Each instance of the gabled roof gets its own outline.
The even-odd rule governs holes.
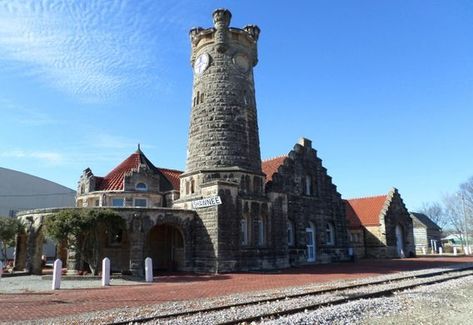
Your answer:
[[[354,229],[361,228],[362,224],[361,221],[357,215],[352,207],[347,200],[344,200],[345,205],[346,209],[346,218],[348,222],[348,227]]]
[[[180,180],[179,176],[184,172],[176,170],[162,168],[158,168],[161,173],[165,176],[172,185],[173,189],[179,191],[180,189]]]
[[[139,148],[137,150],[104,177],[96,177],[97,184],[95,189],[98,191],[105,191],[124,190],[124,180],[125,174],[134,170],[138,170],[140,166],[145,165],[153,172],[164,176],[170,183],[174,189],[179,190],[179,176],[182,172],[175,170],[159,168],[154,166]]]
[[[426,215],[422,213],[419,213],[411,212],[411,217],[412,217],[425,226],[430,229],[441,230],[441,228]]]
[[[347,208],[346,206],[347,219],[350,220],[349,213],[354,212],[359,219],[362,225],[367,226],[380,225],[380,220],[381,214],[387,200],[388,195],[379,195],[381,196],[366,197],[346,200]]]
[[[283,166],[284,160],[289,157],[286,155],[285,155],[277,157],[262,161],[262,170],[266,175],[266,182],[268,182],[272,180],[273,174],[277,173],[278,169],[282,164]]]

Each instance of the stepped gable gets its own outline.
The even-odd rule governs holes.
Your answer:
[[[370,197],[358,198],[346,200],[346,210],[347,218],[351,223],[352,221],[357,222],[354,219],[354,215],[357,216],[362,225],[366,226],[370,226],[379,225],[381,216],[385,213],[390,202],[388,198],[393,195],[382,195]],[[352,216],[350,211],[355,212]]]
[[[172,187],[172,189],[179,190],[179,176],[182,172],[175,170],[160,168],[155,167],[139,148],[137,150],[116,167],[105,176],[103,177],[96,177],[97,184],[96,189],[98,191],[119,191],[124,189],[124,178],[126,174],[134,170],[138,170],[140,166],[145,166],[151,170],[154,173],[161,175],[169,182]]]
[[[266,182],[272,181],[273,175],[278,172],[278,169],[282,164],[283,166],[285,159],[289,157],[286,155],[282,155],[284,156],[281,156],[262,161],[262,170],[265,175],[266,173]]]

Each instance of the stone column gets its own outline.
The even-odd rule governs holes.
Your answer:
[[[129,263],[130,270],[133,276],[144,277],[144,247],[145,235],[143,229],[142,220],[138,217],[134,217],[132,221],[129,225],[130,254],[130,259]]]
[[[26,266],[27,246],[27,237],[26,233],[22,232],[22,233],[18,234],[16,238],[15,258],[14,263],[14,270],[16,271],[20,271],[24,270]]]

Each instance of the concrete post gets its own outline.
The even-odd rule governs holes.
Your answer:
[[[153,270],[152,259],[149,257],[148,256],[145,260],[145,281],[148,282],[153,282]]]
[[[426,255],[426,251],[425,247],[422,247],[422,254],[425,255]]]
[[[454,256],[457,256],[457,247],[453,247],[453,252]]]
[[[437,253],[437,241],[435,240],[433,241],[434,247],[433,245],[434,249],[434,254]]]
[[[60,259],[56,259],[53,265],[54,266],[53,271],[52,290],[55,290],[60,289],[61,280],[62,272],[62,262]]]
[[[102,262],[102,286],[110,286],[110,259],[107,257],[105,257]]]
[[[440,255],[444,254],[443,253],[443,248],[441,247],[438,248],[439,254]]]

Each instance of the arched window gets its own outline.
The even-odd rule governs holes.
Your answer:
[[[326,244],[329,245],[334,245],[335,243],[335,238],[334,227],[332,223],[327,223],[326,226]]]
[[[240,221],[240,239],[241,245],[248,245],[249,241],[248,230],[248,221],[246,217],[243,217]]]
[[[293,246],[295,241],[294,238],[294,225],[292,221],[290,220],[288,220],[287,227],[287,236],[288,246]]]
[[[146,184],[142,182],[136,184],[135,188],[137,191],[141,191],[144,192],[148,190],[148,188]]]
[[[191,183],[190,188],[191,186],[190,190],[192,195],[195,191],[195,183],[194,179],[191,179]]]
[[[312,176],[310,175],[306,175],[305,180],[305,194],[309,196],[313,195],[313,189]]]
[[[258,220],[258,245],[261,246],[265,245],[266,241],[266,225],[265,218],[261,217],[259,217]]]

